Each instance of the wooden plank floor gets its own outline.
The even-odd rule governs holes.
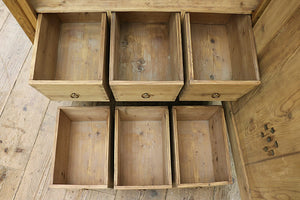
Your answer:
[[[49,189],[50,173],[49,169],[51,164],[52,146],[54,137],[55,119],[58,106],[67,105],[95,105],[92,103],[86,103],[58,102],[50,101],[28,85],[30,67],[32,52],[32,45],[27,37],[3,3],[4,2],[0,1],[0,199],[7,200],[13,199],[20,200],[40,199],[51,200],[65,200],[80,199],[85,200],[89,199],[94,200],[98,199],[117,200],[131,200],[135,199],[152,200],[219,200],[236,200],[240,199],[239,191],[233,163],[232,166],[234,183],[229,186],[224,186],[208,188],[180,189],[158,190],[115,191],[111,189],[98,191],[78,190]]]

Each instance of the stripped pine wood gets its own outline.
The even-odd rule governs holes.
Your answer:
[[[265,31],[270,33],[265,37],[260,33],[256,33],[256,43],[262,45],[259,54],[259,61],[261,77],[261,85],[255,90],[251,92],[236,102],[232,102],[225,106],[235,119],[235,123],[231,124],[239,135],[229,134],[240,147],[242,156],[245,163],[240,163],[245,169],[243,177],[248,178],[249,188],[244,189],[249,191],[249,196],[243,199],[253,199],[257,200],[268,199],[299,199],[300,195],[299,190],[299,156],[300,152],[299,145],[299,134],[298,134],[300,114],[299,109],[299,101],[300,97],[299,88],[300,73],[299,69],[300,57],[300,37],[299,33],[300,9],[298,2],[290,1],[271,1],[264,13],[258,20],[254,28],[258,30],[262,24],[266,27]],[[244,192],[243,188],[240,187],[242,195]],[[235,153],[235,157],[241,156]]]
[[[7,15],[7,9],[1,9],[0,14],[0,20],[5,18],[5,24],[0,24],[0,35],[1,41],[0,46],[0,72],[1,70],[0,77],[0,113],[1,113],[5,105],[10,94],[12,88],[17,78],[21,68],[28,54],[31,47],[31,43],[30,42],[23,33],[22,29],[18,25],[16,21],[12,15]],[[0,5],[4,6],[2,2],[0,2]]]
[[[32,24],[35,22],[30,21],[33,19],[34,21],[34,17],[32,17],[32,10],[30,10],[27,8],[30,6],[26,6],[25,11],[24,8],[20,6],[22,5],[23,6],[27,4],[27,2],[23,0],[19,0],[21,3],[21,5],[19,4],[17,0],[3,0],[3,1],[9,9],[10,11],[14,16],[32,43],[34,41],[35,29]],[[30,19],[29,19],[27,15],[30,15]]]
[[[145,11],[172,11],[187,10],[195,12],[209,12],[222,13],[226,12],[233,13],[245,13],[250,14],[256,8],[259,3],[259,0],[213,0],[215,1],[208,0],[204,0],[200,1],[196,0],[179,0],[175,1],[171,0],[133,0],[125,1],[113,0],[107,1],[89,0],[88,2],[81,0],[67,0],[63,1],[59,0],[27,0],[33,7],[38,12],[57,12],[61,11],[72,12],[81,11],[85,12],[90,11],[104,11],[108,10],[117,11],[138,11],[136,10]]]
[[[10,15],[6,14],[7,10],[0,7],[0,16],[6,16],[2,23],[2,29],[0,23],[0,29],[6,34],[0,34],[0,45],[5,44],[6,49],[15,47],[15,51],[11,50],[11,54],[5,54],[3,58],[8,62],[12,71],[17,71],[14,80],[10,80],[14,77],[12,76],[5,80],[13,83],[7,93],[7,100],[1,105],[3,109],[0,118],[1,125],[0,140],[0,153],[1,157],[0,162],[0,199],[43,199],[47,200],[52,199],[58,200],[62,199],[66,200],[77,199],[87,200],[106,199],[139,199],[137,198],[154,200],[163,199],[177,199],[188,198],[192,196],[196,199],[213,199],[213,189],[209,189],[211,193],[206,189],[199,188],[195,189],[184,190],[156,190],[142,191],[141,197],[139,191],[133,191],[127,192],[123,191],[119,193],[112,189],[96,191],[80,190],[49,189],[52,174],[50,169],[54,134],[54,128],[57,106],[65,105],[70,105],[70,102],[50,102],[44,97],[40,95],[32,88],[28,86],[28,78],[31,53],[28,54],[31,45],[25,34],[21,31],[14,34],[5,33],[3,28],[13,26],[20,28]],[[3,122],[7,122],[18,128],[14,130],[7,130],[8,128],[2,128]],[[82,102],[73,102],[71,106],[80,106],[84,105],[88,106],[95,105],[90,103]],[[14,143],[19,141],[24,143],[24,148],[14,149]],[[2,153],[8,152],[3,161],[10,161],[9,166],[3,165],[2,160]],[[228,186],[220,187],[220,192],[225,191]],[[6,150],[7,140],[11,142]],[[28,44],[28,49],[26,53],[24,47]],[[20,37],[15,43],[15,37]],[[2,74],[2,68],[0,68],[0,74]],[[13,28],[10,30],[17,30],[17,28]],[[230,199],[228,196],[223,199]],[[0,88],[1,93],[4,88]],[[16,55],[19,51],[20,55]],[[129,196],[124,194],[132,194]],[[3,4],[1,0],[0,5]],[[23,56],[21,59],[21,52]],[[24,135],[22,131],[25,131]]]
[[[253,29],[255,37],[256,45],[258,56],[262,53],[261,52],[266,45],[271,41],[279,30],[297,9],[299,9],[300,1],[298,0],[280,1],[282,0],[272,0],[269,4],[260,18],[255,25]]]
[[[14,177],[19,177],[14,181],[13,188],[11,183],[4,178],[2,181],[2,185],[0,193],[0,199],[11,199],[17,189],[25,168],[37,135],[39,129],[49,102],[49,100],[33,89],[27,84],[30,66],[31,56],[28,56],[24,64],[17,81],[11,93],[0,118],[0,123],[1,131],[0,136],[1,140],[0,155],[1,156],[0,165],[10,169],[14,173]],[[32,123],[33,120],[36,123]],[[8,178],[9,180],[12,176]]]
[[[8,9],[2,1],[0,1],[0,30],[1,30],[3,25],[10,13]]]

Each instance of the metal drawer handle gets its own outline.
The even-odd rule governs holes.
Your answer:
[[[140,96],[145,99],[147,98],[150,98],[151,95],[148,93],[144,93]]]
[[[79,98],[80,95],[76,93],[71,93],[70,97],[73,98]]]
[[[220,93],[214,93],[210,96],[213,98],[219,98],[221,96]]]

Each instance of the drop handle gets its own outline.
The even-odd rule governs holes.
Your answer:
[[[152,96],[148,93],[144,93],[140,96],[145,99],[146,99],[151,97]]]
[[[72,98],[79,98],[80,95],[76,93],[71,93],[70,96]]]

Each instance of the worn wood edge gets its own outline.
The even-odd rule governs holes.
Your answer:
[[[110,29],[110,37],[109,54],[109,84],[114,78],[114,66],[115,64],[114,59],[116,55],[115,54],[115,50],[116,36],[116,24],[117,26],[116,17],[116,13],[112,12],[110,18],[111,18]]]
[[[257,7],[252,13],[252,22],[254,26],[258,20],[265,10],[267,6],[268,6],[271,1],[272,0],[261,0],[260,4]]]
[[[179,166],[180,161],[179,154],[178,137],[178,133],[177,118],[177,114],[176,107],[172,107],[172,111],[173,127],[173,148],[174,156],[176,157],[173,157],[175,165],[174,167],[175,171],[173,171],[174,175],[174,184],[175,186],[180,185],[180,164]]]
[[[251,196],[247,173],[244,160],[242,153],[242,149],[240,143],[238,134],[235,122],[234,116],[232,112],[231,102],[222,102],[224,108],[227,127],[228,133],[229,138],[232,150],[232,153],[234,161],[236,172],[238,179],[238,183],[242,200],[251,200],[252,198]]]
[[[168,183],[172,185],[172,171],[171,160],[171,156],[170,135],[171,134],[170,131],[170,126],[169,111],[170,110],[166,109],[164,115],[165,115],[166,123],[165,127],[166,131],[167,148],[167,153],[168,159],[167,157],[168,173],[167,171],[168,175]]]
[[[220,181],[218,182],[202,183],[197,183],[181,184],[177,185],[177,188],[187,188],[202,187],[212,187],[216,186],[227,185],[232,184],[228,181]]]
[[[31,23],[34,29],[36,27],[37,19],[37,15],[35,11],[32,7],[28,2],[27,0],[17,0],[17,2],[23,10],[23,11]]]
[[[51,159],[52,160],[50,170],[50,185],[54,184],[54,176],[55,160],[56,150],[58,134],[59,122],[59,118],[61,110],[60,108],[57,108],[56,121],[55,130],[54,143],[53,143]]]
[[[103,83],[103,81],[101,80],[31,80],[33,79],[29,80],[29,84],[33,86],[36,85],[102,85]]]
[[[118,185],[119,180],[118,179],[118,162],[119,158],[118,153],[119,149],[118,145],[119,135],[119,122],[120,124],[119,111],[117,107],[115,109],[115,116],[114,135],[114,187],[115,189]]]
[[[178,57],[179,61],[178,66],[179,64],[180,74],[180,78],[179,76],[180,81],[184,81],[183,63],[183,59],[182,44],[182,35],[181,24],[180,13],[175,13],[175,19],[176,33],[176,39],[177,43],[179,46],[179,48],[177,48],[177,52],[176,53]],[[178,69],[177,67],[176,69]]]
[[[190,15],[189,13],[185,13],[182,26],[183,26],[183,31],[182,29],[183,35],[183,39],[184,57],[184,61],[185,79],[187,84],[189,84],[189,81],[193,79],[194,75],[193,68],[192,47],[191,36]]]
[[[139,186],[114,186],[114,189],[119,190],[146,190],[150,189],[148,190],[165,189],[170,189],[172,188],[172,184],[168,184],[170,185],[155,185]]]
[[[221,113],[222,119],[223,136],[224,140],[223,141],[225,145],[225,153],[226,161],[228,176],[228,184],[232,184],[233,183],[231,170],[230,157],[229,149],[228,138],[228,134],[226,122],[225,117],[224,111],[223,107],[221,107],[219,108]]]
[[[22,5],[19,4],[17,0],[2,0],[15,18],[26,34],[32,43],[34,42],[35,32],[35,26],[32,25],[33,22],[30,21],[31,15],[35,15],[34,13],[30,13],[30,10],[25,9],[27,10],[24,11],[22,6],[25,4],[27,4],[28,3],[24,1],[23,3]],[[26,6],[28,8],[29,6],[30,5]]]
[[[33,44],[33,48],[32,59],[30,73],[30,78],[28,79],[32,80],[34,79],[34,75],[36,62],[38,49],[39,44],[40,32],[42,23],[44,16],[45,15],[42,14],[38,15],[38,16],[36,28],[36,31]]]
[[[260,81],[260,76],[258,62],[257,57],[257,53],[255,40],[254,35],[253,29],[254,28],[249,28],[249,35],[250,45],[252,46],[248,47],[251,49],[251,53],[254,66],[254,68],[257,82],[258,81]],[[249,26],[250,27],[252,27],[252,24],[250,16],[247,16],[247,22]],[[260,85],[260,82],[259,83]]]
[[[117,86],[120,85],[129,85],[127,86],[134,85],[167,85],[165,86],[172,85],[176,85],[183,86],[184,84],[184,82],[182,81],[120,81],[112,80],[114,81],[109,81],[109,85]]]
[[[207,80],[190,80],[189,83],[191,85],[219,85],[217,84],[226,85],[251,85],[256,86],[262,83],[258,80],[251,80],[247,81],[239,80]]]
[[[49,188],[58,189],[96,189],[94,190],[101,189],[108,189],[108,185],[77,185],[61,184],[53,184],[53,183],[49,185]]]

